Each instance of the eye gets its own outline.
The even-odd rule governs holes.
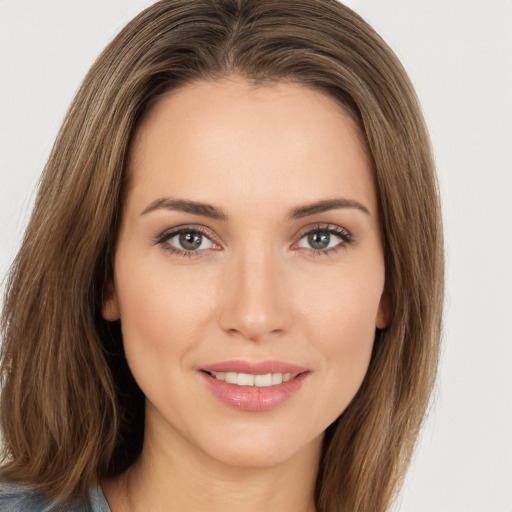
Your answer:
[[[348,231],[338,226],[329,225],[325,226],[318,226],[302,235],[296,246],[302,248],[309,249],[315,252],[315,254],[322,253],[330,253],[330,252],[347,246],[353,242],[352,236]]]
[[[157,242],[162,245],[164,249],[174,254],[182,256],[188,256],[197,255],[201,252],[210,249],[218,249],[221,247],[212,241],[202,230],[198,228],[183,227],[181,228],[167,231],[158,237]]]
[[[179,233],[171,237],[166,242],[175,247],[188,251],[190,251],[213,248],[213,244],[206,236],[199,232],[195,231],[188,231]]]

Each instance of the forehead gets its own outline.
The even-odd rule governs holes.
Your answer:
[[[371,161],[364,136],[353,116],[335,99],[323,93],[292,82],[276,82],[256,86],[237,76],[218,81],[203,81],[184,86],[167,94],[154,105],[137,128],[130,151],[130,193],[142,201],[150,201],[158,189],[161,194],[195,196],[188,198],[211,201],[209,196],[215,192],[219,201],[231,199],[230,190],[240,197],[267,202],[277,201],[302,202],[330,195],[352,194],[367,202],[371,210],[375,209],[375,191]]]

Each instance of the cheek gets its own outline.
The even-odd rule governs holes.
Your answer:
[[[326,378],[325,382],[326,400],[331,406],[323,408],[331,414],[326,423],[334,421],[348,405],[357,392],[366,374],[370,360],[375,336],[375,322],[383,286],[383,278],[378,274],[368,279],[352,274],[336,280],[324,281],[323,292],[303,296],[304,301],[301,310],[309,312],[304,315],[306,323],[306,336],[312,341],[311,348],[321,362],[320,367]]]
[[[316,337],[318,349],[322,352],[326,362],[330,361],[330,368],[336,373],[343,373],[344,381],[361,380],[366,372],[374,342],[375,330],[375,316],[376,312],[375,301],[368,301],[366,309],[363,301],[366,297],[357,297],[354,293],[349,300],[346,296],[336,297],[329,305],[325,304],[325,309],[319,312],[318,333]]]
[[[129,272],[129,268],[123,266],[122,262],[117,266],[118,295],[120,307],[124,346],[127,358],[134,373],[147,373],[148,368],[156,369],[162,361],[173,361],[179,364],[185,363],[182,358],[197,342],[197,333],[211,312],[211,291],[213,287],[207,285],[208,277],[203,275],[191,280],[189,275],[179,269],[171,269],[164,263],[149,261],[138,265],[136,272]]]
[[[311,339],[316,339],[330,351],[335,351],[344,349],[357,351],[360,346],[373,342],[375,332],[377,315],[384,282],[383,272],[377,271],[371,274],[353,271],[343,272],[336,276],[331,275],[322,280],[317,280],[315,287],[309,287],[309,293],[302,294],[300,308],[309,325]]]

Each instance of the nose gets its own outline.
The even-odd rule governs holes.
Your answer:
[[[278,260],[271,252],[248,255],[247,252],[233,256],[232,261],[226,266],[222,287],[222,308],[219,321],[222,329],[231,335],[240,337],[251,341],[260,342],[277,337],[288,331],[291,321],[282,269]]]

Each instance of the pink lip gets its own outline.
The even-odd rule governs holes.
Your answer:
[[[216,363],[202,367],[199,369],[210,372],[231,372],[253,374],[260,374],[261,375],[271,373],[290,373],[299,374],[307,371],[308,369],[300,366],[276,360],[269,360],[257,362],[253,362],[242,360],[230,360]]]
[[[262,412],[270,410],[280,405],[298,392],[305,380],[309,377],[310,373],[306,368],[279,361],[264,361],[255,363],[246,361],[235,360],[212,364],[201,368],[199,375],[204,379],[210,390],[220,401],[236,409],[249,412]],[[299,375],[286,382],[268,387],[240,386],[216,379],[206,372],[230,372],[256,374],[279,373],[293,373]]]

